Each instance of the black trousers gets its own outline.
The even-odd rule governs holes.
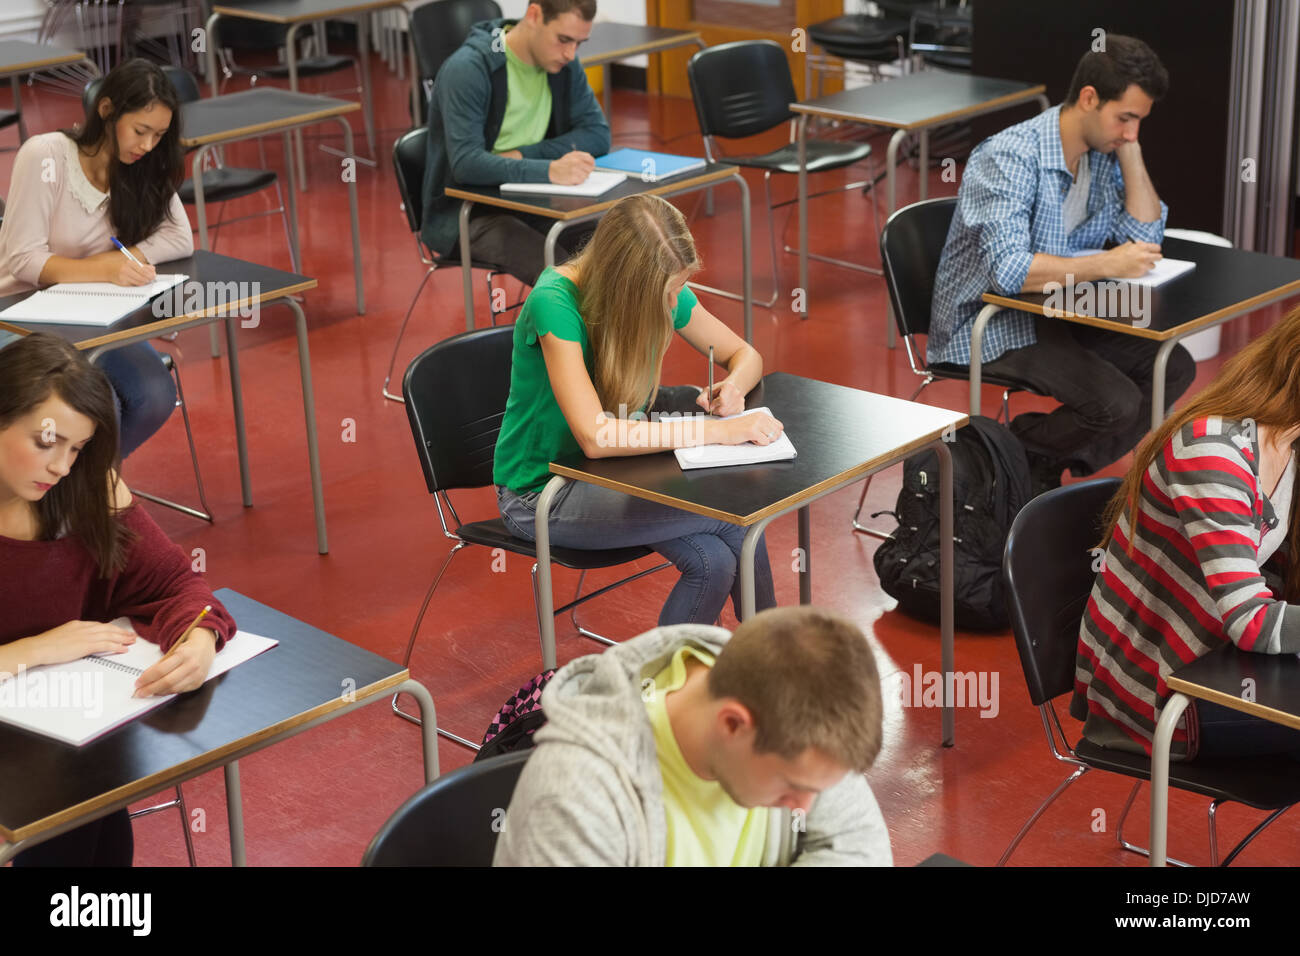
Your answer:
[[[545,266],[544,248],[546,235],[555,220],[527,214],[502,212],[490,206],[476,205],[471,212],[468,228],[472,258],[498,265],[504,271],[530,286],[534,286]],[[556,243],[555,262],[561,264],[581,249],[595,228],[596,222],[585,222],[566,229]]]
[[[1108,466],[1133,449],[1150,428],[1154,360],[1160,343],[1138,337],[1035,315],[1036,344],[1005,353],[983,367],[1023,381],[1061,402],[1061,407],[1050,413],[1026,413],[1016,417],[1010,427],[1029,452],[1084,477]],[[1166,410],[1185,392],[1195,377],[1195,363],[1185,348],[1177,344],[1168,358],[1165,394]]]
[[[130,818],[125,808],[22,851],[13,858],[13,867],[123,867],[132,865],[134,844]]]

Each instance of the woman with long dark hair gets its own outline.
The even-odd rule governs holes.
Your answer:
[[[1102,746],[1150,753],[1156,721],[1171,692],[1165,680],[1170,671],[1229,642],[1248,652],[1291,655],[1300,652],[1300,512],[1295,506],[1296,453],[1300,440],[1300,310],[1295,310],[1227,362],[1213,382],[1173,414],[1140,445],[1123,484],[1109,505],[1104,557],[1081,624],[1072,715],[1085,720],[1084,735]],[[1196,700],[1175,729],[1172,753],[1182,758],[1300,752],[1300,733],[1211,703]]]
[[[70,344],[54,335],[33,334],[0,348],[0,598],[0,682],[33,667],[75,660],[90,654],[122,652],[136,635],[103,622],[129,617],[141,635],[168,650],[207,604],[213,609],[177,652],[146,670],[137,682],[137,693],[144,696],[190,691],[202,685],[217,650],[235,631],[234,621],[191,567],[190,558],[165,536],[117,477],[117,424],[112,391],[104,375]],[[15,857],[15,865],[130,865],[133,850],[130,826],[125,809],[43,843]]]
[[[153,263],[189,256],[193,250],[192,233],[176,188],[183,178],[177,93],[157,65],[138,58],[117,66],[105,78],[80,128],[32,136],[16,155],[0,237],[0,296],[61,282],[108,282],[129,286],[144,285],[156,278]],[[146,342],[105,353],[100,362],[116,393],[121,420],[122,457],[126,457],[163,425],[175,404],[175,387],[158,353]],[[126,245],[141,265],[133,263],[112,245],[111,236]]]

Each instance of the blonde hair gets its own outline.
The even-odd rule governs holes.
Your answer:
[[[633,413],[655,400],[662,362],[674,332],[668,292],[670,281],[701,268],[695,246],[682,213],[665,200],[653,195],[636,195],[620,201],[607,211],[585,248],[570,263],[576,271],[581,313],[592,345],[595,389],[605,411],[618,415],[621,407]]]

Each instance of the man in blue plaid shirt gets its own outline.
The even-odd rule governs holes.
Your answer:
[[[971,329],[987,290],[1007,295],[1043,291],[1045,284],[1140,277],[1158,261],[1167,213],[1147,174],[1138,140],[1139,125],[1168,87],[1167,71],[1142,40],[1108,34],[1104,51],[1085,54],[1078,64],[1065,103],[983,141],[971,155],[963,175],[954,216],[937,273],[927,351],[930,363],[970,364]],[[1004,309],[988,321],[980,356],[985,369],[1023,382],[1063,403],[1055,412],[1020,414],[1010,426],[1028,450],[1036,491],[1058,486],[1065,467],[1078,476],[1092,474],[1129,452],[1145,433],[1150,417],[1152,370],[1158,342],[1018,311]],[[1171,406],[1193,381],[1196,366],[1184,347],[1175,346],[1167,366],[1166,400]],[[1110,250],[1082,255],[1114,242]]]

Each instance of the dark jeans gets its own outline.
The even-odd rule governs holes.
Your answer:
[[[174,383],[157,350],[146,341],[103,353],[97,362],[110,381],[117,399],[120,428],[120,453],[124,460],[163,426],[174,409],[177,396]]]
[[[13,867],[44,867],[131,866],[133,859],[133,835],[127,809],[122,809],[34,846],[17,854],[13,859]]]
[[[1197,758],[1240,757],[1288,754],[1300,760],[1300,731],[1203,700],[1195,700],[1194,704],[1200,728],[1200,737]]]
[[[983,367],[989,371],[1019,379],[1061,402],[1061,407],[1050,413],[1031,412],[1017,416],[1010,426],[1029,452],[1083,477],[1108,466],[1133,449],[1149,429],[1154,359],[1160,343],[1133,336],[1037,315],[1035,325],[1037,343],[1005,353]],[[1166,410],[1185,392],[1195,377],[1195,362],[1180,344],[1168,356],[1165,394]]]
[[[526,214],[500,212],[487,205],[476,205],[472,210],[468,226],[472,258],[497,265],[504,271],[530,286],[534,285],[545,266],[544,247],[546,234],[555,221],[543,217]],[[581,248],[594,230],[596,223],[588,221],[566,229],[556,242],[555,263],[561,264]]]

